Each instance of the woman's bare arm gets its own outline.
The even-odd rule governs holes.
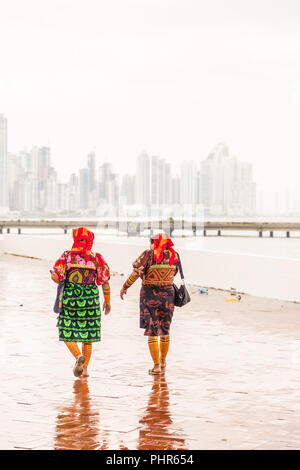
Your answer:
[[[127,289],[139,278],[139,274],[134,270],[127,279],[124,284],[120,292],[120,296],[122,299],[123,301],[123,295],[127,293]]]
[[[104,281],[102,285],[102,288],[105,301],[104,300],[103,308],[105,315],[109,314],[111,310],[110,299],[110,285],[108,281]]]

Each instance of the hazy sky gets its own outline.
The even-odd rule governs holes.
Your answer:
[[[272,189],[277,186],[297,186],[300,175],[300,140],[299,136],[300,96],[300,0],[84,0],[0,0],[0,111],[7,115],[9,127],[9,151],[15,152],[26,146],[51,144],[53,162],[62,177],[84,166],[88,152],[95,148],[99,162],[110,159],[117,171],[134,171],[136,155],[144,149],[177,164],[185,159],[203,160],[218,142],[225,141],[239,159],[254,162],[256,180]]]

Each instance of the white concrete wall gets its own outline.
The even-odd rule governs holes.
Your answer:
[[[206,251],[181,249],[180,252],[187,283],[223,289],[235,288],[242,292],[259,296],[300,302],[300,288],[298,278],[300,270],[300,261],[290,259]],[[5,235],[0,239],[0,253],[2,252],[45,259],[49,259],[49,269],[51,266],[51,262],[57,259],[63,251],[70,248],[65,240],[11,234]],[[130,272],[132,263],[142,251],[148,247],[146,242],[145,246],[140,246],[140,241],[135,245],[115,239],[111,242],[95,242],[94,250],[100,252],[110,265],[111,271],[123,273],[127,276]]]

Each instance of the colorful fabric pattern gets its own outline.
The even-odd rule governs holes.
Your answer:
[[[177,254],[173,248],[174,244],[170,237],[165,233],[160,233],[156,235],[152,237],[152,238],[154,245],[154,262],[159,263],[163,260],[164,256],[164,252],[166,249],[169,253],[169,264],[172,265],[177,262],[178,262],[178,258]]]
[[[74,253],[79,253],[82,257],[86,258],[90,255],[93,244],[94,236],[93,232],[89,231],[86,227],[80,227],[74,230],[73,231],[73,241],[74,239],[73,245],[71,251]]]
[[[67,271],[67,273],[66,280],[69,282],[73,282],[81,284],[91,284],[95,282],[96,278],[96,271],[93,267],[93,269],[87,268],[71,268],[71,269]]]
[[[169,266],[165,264],[155,264],[150,266],[146,273],[143,281],[143,285],[162,285],[160,286],[168,285],[172,285],[174,280],[175,270],[176,270],[175,266]]]
[[[174,290],[173,286],[164,286],[144,285],[141,290],[140,295],[140,328],[145,329],[144,335],[149,336],[160,336],[169,335],[170,326],[172,321],[174,309]]]
[[[134,272],[130,274],[130,275],[123,285],[123,288],[127,290],[139,277],[139,275]]]
[[[148,267],[151,263],[150,256],[152,256],[153,251],[149,249],[142,252],[141,254],[133,263],[134,272],[135,272],[142,280]]]
[[[103,258],[100,254],[91,252],[87,259],[78,254],[70,251],[67,254],[67,281],[82,284],[91,284],[95,282],[99,285],[101,285],[105,282],[110,280],[110,272],[109,267]],[[58,275],[60,281],[64,279],[66,264],[65,251],[56,262],[52,270]]]
[[[137,259],[133,264],[134,270],[125,282],[123,286],[126,290],[140,277],[141,277],[143,285],[173,285],[174,277],[177,273],[179,268],[177,263],[171,266],[169,262],[170,256],[168,249],[163,252],[163,257],[160,263],[157,263],[154,259],[154,254],[153,250],[145,250]]]
[[[107,303],[110,303],[110,287],[104,288],[103,286],[103,292],[104,298]]]
[[[134,270],[127,279],[123,285],[123,288],[127,290],[139,277],[143,280],[143,285],[173,285],[174,277],[177,273],[179,268],[177,263],[171,266],[169,262],[170,258],[169,250],[165,250],[163,253],[163,257],[160,263],[155,262],[153,250],[146,250],[134,261],[133,266]]]
[[[63,309],[58,317],[57,326],[59,330],[59,340],[66,342],[95,342],[101,340],[101,313],[98,287],[94,284],[90,285],[83,285],[73,282],[66,282],[63,297]]]

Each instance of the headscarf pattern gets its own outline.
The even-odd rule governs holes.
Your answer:
[[[73,238],[74,242],[71,251],[71,253],[77,253],[81,256],[85,258],[88,258],[91,253],[92,245],[93,247],[94,234],[86,228],[84,227],[79,227],[73,231]]]
[[[178,258],[177,254],[173,248],[174,244],[171,239],[167,234],[163,233],[159,233],[159,234],[153,236],[152,239],[154,243],[154,260],[156,263],[160,263],[162,261],[163,257],[164,250],[168,249],[169,253],[169,264],[171,265],[177,262],[178,262]]]

